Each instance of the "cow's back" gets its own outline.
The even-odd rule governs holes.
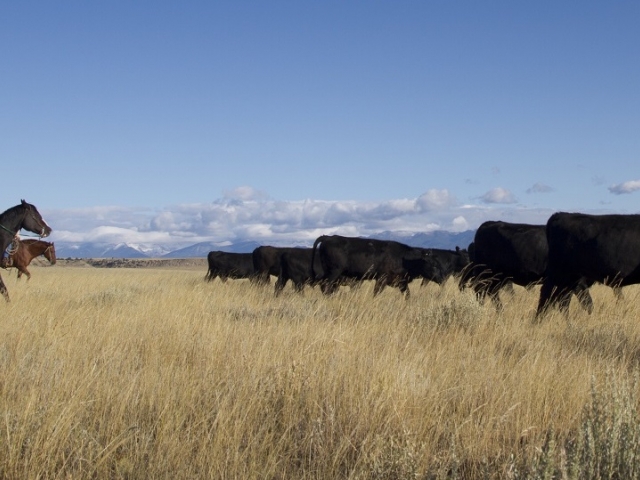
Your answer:
[[[519,224],[495,221],[483,223],[477,230],[474,240],[473,255],[474,263],[485,266],[492,271],[513,279],[515,283],[525,285],[540,281],[546,270],[548,255],[548,249],[544,225]]]
[[[218,251],[210,251],[207,256],[208,266],[207,278],[211,280],[218,276],[224,279],[225,277],[238,278],[250,278],[254,273],[252,253],[241,253]]]
[[[343,237],[334,235],[321,243],[319,249],[322,265],[325,271],[339,271],[343,275],[359,278],[374,277],[380,273],[394,267],[401,266],[402,255],[411,250],[409,246],[393,241],[352,237]]]
[[[549,269],[556,277],[562,275],[574,277],[582,276],[592,281],[603,282],[619,281],[622,285],[640,282],[640,215],[592,215],[577,213],[558,212],[552,215],[547,223],[546,232],[549,245]]]
[[[313,252],[311,248],[294,248],[294,249],[286,251],[281,255],[280,263],[281,275],[285,278],[291,279],[295,282],[305,282],[313,279],[314,274],[321,276],[323,272],[319,257],[313,258]],[[313,261],[313,270],[312,267],[312,259]]]

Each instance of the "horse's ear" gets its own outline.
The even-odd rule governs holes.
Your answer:
[[[22,205],[26,204],[26,201],[24,199],[21,199],[21,204],[24,204]]]

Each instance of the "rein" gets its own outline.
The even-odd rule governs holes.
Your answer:
[[[1,228],[10,233],[12,236],[13,237],[15,236],[17,232],[14,232],[5,227],[4,225],[0,224],[0,228]]]
[[[20,246],[21,245],[17,242],[15,242],[15,236],[14,239],[9,245],[8,249],[6,250],[9,256],[13,256],[18,250]]]
[[[23,237],[30,238],[38,238],[38,239],[42,238],[42,236],[37,234],[33,234],[29,232],[28,232],[20,235],[22,239]]]
[[[47,248],[44,249],[42,254],[40,255],[44,255],[47,251],[48,252],[53,248],[53,244],[49,244],[47,247]]]

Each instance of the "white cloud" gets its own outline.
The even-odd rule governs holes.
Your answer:
[[[452,224],[452,230],[455,231],[460,232],[465,231],[470,229],[469,226],[469,222],[462,216],[458,216],[453,219]]]
[[[419,211],[427,212],[429,211],[438,210],[455,205],[457,202],[454,196],[450,194],[447,189],[438,190],[436,189],[431,189],[420,196],[416,201],[416,205]]]
[[[613,185],[608,188],[611,193],[618,195],[631,193],[635,191],[640,190],[640,180],[633,180],[631,181],[624,182],[620,184]]]
[[[349,236],[371,235],[385,231],[426,232],[438,230],[462,231],[476,228],[485,220],[501,220],[543,224],[552,212],[547,210],[535,210],[510,206],[516,200],[510,191],[500,188],[494,189],[481,198],[484,204],[476,205],[472,204],[460,205],[448,190],[431,189],[414,199],[395,199],[379,202],[333,201],[318,200],[286,201],[275,200],[264,194],[255,195],[253,189],[247,188],[236,194],[228,195],[209,203],[175,205],[159,210],[132,208],[101,207],[92,209],[55,210],[47,212],[48,220],[53,229],[52,241],[157,244],[176,247],[208,241],[233,243],[248,240],[275,245],[311,245],[318,236],[324,234],[339,234]]]
[[[527,195],[528,194],[541,193],[547,193],[552,192],[555,190],[553,188],[545,184],[539,183],[535,183],[533,186],[526,190]]]
[[[512,204],[517,202],[517,200],[511,191],[508,190],[501,187],[496,187],[480,197],[480,200],[485,203],[492,204]]]

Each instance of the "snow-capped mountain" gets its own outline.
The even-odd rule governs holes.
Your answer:
[[[259,246],[269,243],[261,243],[251,240],[246,240],[233,243],[202,242],[191,245],[172,246],[126,243],[114,244],[91,242],[55,242],[56,254],[58,258],[183,258],[206,257],[209,252],[214,250],[239,253],[249,253]],[[466,248],[473,239],[475,232],[471,230],[459,233],[443,231],[436,231],[428,233],[394,232],[383,232],[370,237],[378,239],[398,241],[414,247],[453,249],[457,247]],[[311,246],[301,241],[289,246]]]

